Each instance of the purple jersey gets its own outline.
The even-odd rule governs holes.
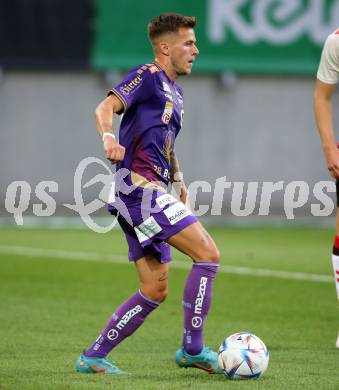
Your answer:
[[[170,155],[174,147],[175,139],[181,128],[183,116],[183,92],[180,86],[170,79],[158,64],[154,63],[139,66],[131,71],[121,82],[111,90],[124,104],[124,111],[119,132],[119,143],[126,148],[124,160],[117,164],[117,169],[126,168],[132,173],[126,179],[128,184],[136,184],[136,176],[140,181],[140,177],[147,182],[159,182],[167,187],[169,179],[170,163]]]

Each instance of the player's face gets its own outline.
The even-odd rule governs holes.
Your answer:
[[[191,28],[184,28],[182,27],[174,34],[169,46],[170,50],[170,58],[171,62],[174,72],[178,75],[187,75],[191,73],[194,60],[199,53],[199,51],[196,45],[196,40],[194,30]]]

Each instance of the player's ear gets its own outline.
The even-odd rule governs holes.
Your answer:
[[[168,42],[164,41],[159,41],[157,47],[158,45],[158,49],[160,53],[166,56],[169,56],[169,46]]]

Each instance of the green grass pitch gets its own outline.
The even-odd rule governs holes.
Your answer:
[[[156,389],[326,389],[339,389],[339,350],[334,349],[339,322],[334,283],[330,281],[297,280],[268,276],[242,275],[220,271],[215,283],[213,304],[206,324],[205,339],[207,345],[217,349],[225,337],[237,331],[251,331],[263,339],[270,351],[270,364],[266,373],[260,380],[245,382],[230,381],[222,376],[210,375],[197,369],[179,369],[174,362],[174,355],[181,342],[183,317],[181,303],[182,290],[189,270],[179,268],[183,263],[189,265],[191,261],[181,253],[175,252],[169,279],[170,286],[168,299],[151,315],[137,332],[114,350],[110,356],[120,367],[133,375],[124,378],[105,375],[81,375],[74,372],[75,361],[80,352],[94,340],[117,305],[137,290],[138,282],[133,264],[124,261],[126,245],[121,233],[117,231],[102,235],[84,230],[52,230],[0,229],[0,389]],[[333,231],[313,228],[235,228],[208,229],[220,247],[223,265],[333,276],[330,259]]]

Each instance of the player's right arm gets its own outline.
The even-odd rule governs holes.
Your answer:
[[[332,99],[336,84],[328,84],[323,82],[318,79],[316,83],[316,87],[314,97],[314,110],[323,148],[327,163],[327,166],[330,173],[334,178],[339,179],[339,150],[337,149],[334,135],[332,107]]]
[[[123,160],[125,153],[125,148],[117,142],[113,133],[113,117],[114,113],[120,113],[124,110],[124,106],[121,100],[114,94],[111,94],[103,100],[97,107],[95,111],[96,125],[97,131],[103,140],[103,147],[105,151],[107,159],[108,159],[113,163]]]

